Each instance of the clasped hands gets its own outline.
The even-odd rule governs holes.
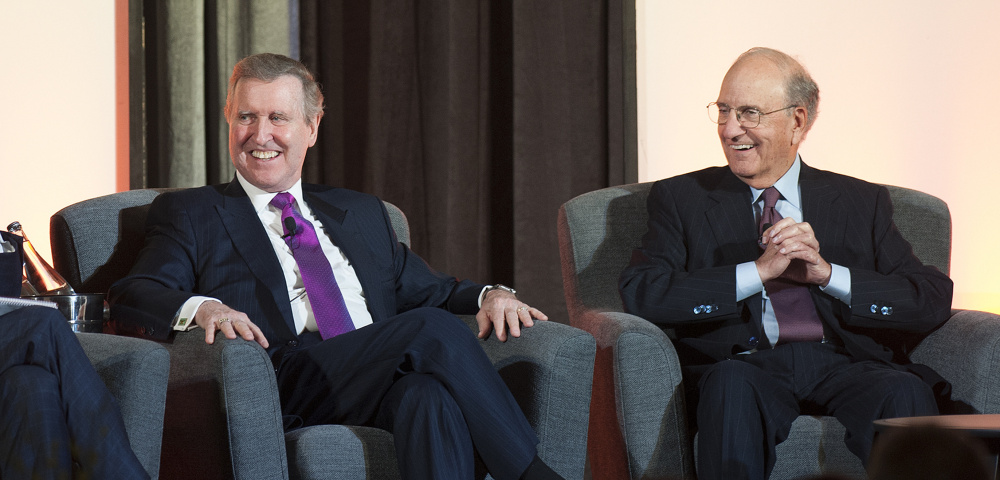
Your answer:
[[[501,290],[491,290],[486,294],[476,318],[479,329],[478,337],[482,339],[487,337],[491,331],[495,331],[497,339],[502,342],[507,340],[507,334],[519,338],[521,326],[530,327],[534,325],[534,320],[548,320],[547,316],[539,310],[529,306],[518,300],[514,294]],[[260,328],[251,321],[245,313],[233,309],[222,303],[215,301],[206,301],[199,307],[194,320],[205,332],[205,341],[209,344],[213,344],[217,331],[233,340],[238,336],[249,341],[255,341],[265,348],[269,345]]]
[[[763,232],[760,243],[764,251],[755,262],[761,280],[765,282],[779,277],[800,283],[825,286],[829,283],[833,267],[819,255],[820,247],[810,224],[806,222],[796,222],[792,217],[785,217]]]

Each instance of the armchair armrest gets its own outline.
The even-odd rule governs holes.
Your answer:
[[[654,478],[678,476],[685,478],[694,476],[694,464],[685,411],[681,368],[673,344],[660,328],[637,316],[619,312],[604,312],[593,310],[579,310],[571,318],[573,325],[593,334],[598,347],[595,365],[589,449],[591,465],[595,478]]]
[[[78,333],[77,338],[91,363],[110,392],[118,402],[132,449],[151,478],[157,478],[160,463],[165,401],[170,364],[169,355],[164,347],[152,341],[94,333]]]
[[[913,362],[928,365],[952,384],[952,399],[969,405],[977,413],[1000,413],[1000,379],[996,374],[1000,369],[1000,316],[987,312],[968,310],[953,310],[951,318],[927,337],[915,348],[910,357]]]
[[[501,342],[493,335],[479,342],[513,394],[539,438],[538,455],[554,470],[567,478],[583,478],[585,465],[587,433],[595,350],[594,338],[587,333],[563,324],[541,321],[530,328],[522,329],[520,337]],[[474,316],[462,316],[473,332],[479,331]]]
[[[171,343],[164,344],[172,357],[166,409],[163,456],[164,476],[171,478],[234,478],[239,479],[288,478],[288,472],[281,409],[273,367],[267,354],[257,343],[239,339],[229,340],[219,335],[213,345],[206,345],[203,330],[178,332]]]

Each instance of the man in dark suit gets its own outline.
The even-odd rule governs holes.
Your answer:
[[[846,442],[849,449],[865,462],[871,447],[875,418],[936,414],[937,406],[930,384],[944,381],[928,368],[907,364],[900,339],[930,331],[949,317],[953,283],[937,269],[922,265],[892,222],[892,205],[885,187],[806,166],[796,152],[816,117],[819,93],[815,83],[800,64],[784,53],[759,47],[742,54],[724,78],[718,100],[709,105],[728,164],[658,181],[648,196],[649,230],[619,281],[625,310],[673,330],[699,432],[698,473],[701,479],[767,478],[774,464],[775,445],[787,438],[792,421],[801,413],[833,415],[847,428]]]
[[[203,328],[209,344],[217,333],[259,342],[272,357],[287,428],[332,423],[379,426],[394,433],[399,469],[405,478],[472,478],[476,454],[498,479],[559,478],[536,455],[537,438],[470,330],[454,314],[476,314],[481,339],[493,331],[501,342],[545,315],[519,301],[508,287],[482,285],[438,273],[397,240],[381,200],[355,191],[301,183],[301,173],[306,150],[315,143],[324,99],[311,73],[297,61],[275,54],[257,54],[239,61],[230,77],[225,113],[229,126],[229,149],[237,174],[233,182],[160,195],[149,208],[146,244],[131,274],[112,286],[113,319],[119,327],[163,339],[173,329]]]

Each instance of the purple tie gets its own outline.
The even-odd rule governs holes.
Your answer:
[[[285,242],[289,247],[298,266],[317,325],[322,338],[327,339],[355,329],[329,262],[322,250],[316,232],[311,223],[306,221],[294,207],[295,198],[289,193],[283,192],[276,195],[269,204],[281,210]],[[294,219],[294,231],[289,229],[291,222],[287,219]]]
[[[779,327],[779,338],[778,343],[784,343],[800,341],[820,341],[823,337],[823,327],[807,285],[780,278],[776,278],[765,283],[765,288]],[[780,194],[773,186],[768,188],[763,192],[764,204],[759,224],[759,235],[763,234],[764,230],[778,221],[783,217],[774,209]]]

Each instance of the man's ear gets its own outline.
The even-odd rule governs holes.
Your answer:
[[[797,145],[803,141],[809,129],[808,120],[808,111],[803,105],[795,108],[793,112],[792,137],[792,144]]]
[[[317,140],[318,136],[318,129],[321,119],[321,115],[317,114],[315,117],[308,125],[310,129],[310,134],[308,147],[314,146]]]

